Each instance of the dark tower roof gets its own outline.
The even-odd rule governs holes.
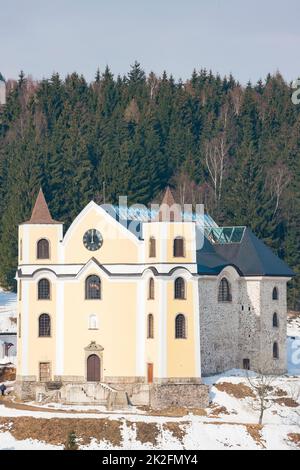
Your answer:
[[[32,213],[30,220],[25,222],[27,224],[59,224],[62,222],[58,222],[52,219],[48,206],[43,193],[42,188],[40,188],[34,207]]]
[[[172,193],[169,186],[167,186],[164,196],[161,203],[159,211],[154,221],[167,222],[182,221],[182,218],[181,209],[180,205],[176,203]],[[173,206],[173,210],[171,212],[167,209]]]

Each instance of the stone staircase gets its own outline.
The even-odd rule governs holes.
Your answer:
[[[104,383],[88,382],[86,383],[73,383],[63,384],[60,390],[60,401],[72,404],[93,404],[106,406],[108,410],[118,409],[123,409],[128,407],[128,398],[126,392],[116,390]]]

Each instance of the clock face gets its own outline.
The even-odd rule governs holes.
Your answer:
[[[103,238],[101,234],[98,230],[94,229],[90,229],[84,234],[83,239],[83,243],[86,248],[91,251],[95,251],[101,248],[101,247],[103,243]]]

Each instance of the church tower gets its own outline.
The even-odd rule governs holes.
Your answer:
[[[43,193],[42,189],[40,188],[30,219],[19,226],[19,264],[55,264],[59,262],[59,243],[62,239],[63,233],[63,224],[52,219],[50,212]]]
[[[191,220],[185,220],[183,208],[175,202],[173,195],[168,186],[158,211],[153,220],[143,225],[143,233],[145,252],[145,263],[148,267],[144,274],[147,278],[148,299],[146,303],[146,310],[148,317],[156,326],[156,336],[151,340],[151,323],[148,327],[148,338],[146,342],[147,373],[148,379],[151,372],[152,362],[154,382],[159,384],[174,383],[197,383],[201,382],[198,300],[198,292],[196,254],[196,223]]]

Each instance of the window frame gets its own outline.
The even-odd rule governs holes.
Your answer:
[[[273,343],[273,359],[275,360],[279,360],[280,356],[279,351],[279,346],[277,341],[276,341],[274,342]]]
[[[279,299],[279,290],[277,286],[274,286],[272,292],[272,300],[274,301],[278,301]]]
[[[185,250],[185,238],[181,236],[176,236],[173,240],[173,258],[185,258],[186,255]],[[179,239],[182,243],[182,250],[183,251],[179,252],[183,254],[176,254],[176,241],[179,241]]]
[[[156,238],[153,236],[152,235],[149,239],[149,258],[156,258]]]
[[[52,336],[52,323],[50,314],[43,312],[38,317],[38,338],[51,338]],[[41,317],[46,315],[49,321],[49,334],[41,334],[41,326],[42,328],[40,321],[41,323]],[[44,328],[46,327],[44,326],[43,326]]]
[[[51,245],[49,239],[48,239],[44,237],[37,240],[36,245],[36,259],[39,260],[50,260],[51,258]],[[39,254],[39,245],[41,241],[45,241],[47,242],[48,250],[48,257],[40,257]]]
[[[232,288],[231,284],[228,279],[224,276],[220,279],[220,280],[218,284],[218,293],[217,291],[218,299],[218,303],[228,303],[232,302]],[[225,299],[224,294],[225,291],[223,287],[224,283],[226,283],[227,294]]]
[[[175,337],[176,341],[178,338],[179,340],[183,339],[187,339],[188,336],[187,331],[187,320],[186,315],[185,315],[182,313],[177,313],[175,317]],[[177,336],[178,327],[177,322],[179,319],[179,318],[183,320],[183,325],[182,323],[181,327],[183,330],[183,335],[179,336]]]
[[[174,300],[186,300],[187,297],[186,292],[186,281],[182,276],[178,276],[174,281]],[[178,297],[176,294],[177,293],[177,289],[176,284],[180,279],[183,283],[183,296]]]
[[[148,283],[148,300],[155,300],[155,284],[154,277],[150,277]]]
[[[154,315],[151,313],[150,312],[147,316],[147,339],[154,339]]]
[[[102,282],[100,276],[99,276],[95,274],[90,274],[85,278],[84,289],[84,299],[87,300],[102,300]],[[99,279],[99,297],[90,297],[88,293],[91,292],[91,288],[87,285],[89,279],[91,278],[93,277],[97,278],[98,281]]]
[[[45,278],[42,278],[38,281],[37,286],[37,300],[51,300],[51,286],[52,288],[51,281],[49,279]],[[47,281],[48,285],[49,291],[48,297],[40,297],[40,283],[43,281]]]
[[[279,317],[277,312],[274,312],[273,315],[272,320],[272,324],[273,328],[279,328]],[[274,323],[275,318],[276,320]],[[274,324],[275,323],[277,324]]]

